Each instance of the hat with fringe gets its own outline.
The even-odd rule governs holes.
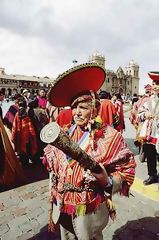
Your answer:
[[[83,93],[85,94],[86,92],[90,91],[97,92],[103,84],[105,80],[106,76],[106,72],[104,68],[98,64],[96,63],[86,63],[74,67],[70,69],[62,74],[58,76],[48,94],[48,99],[51,104],[57,107],[71,106],[71,104],[74,100],[77,97]]]
[[[159,82],[159,72],[155,71],[151,71],[149,72],[148,73],[149,77],[155,82]]]

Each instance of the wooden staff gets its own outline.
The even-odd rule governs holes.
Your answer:
[[[67,155],[79,162],[80,165],[82,166],[86,169],[88,169],[95,173],[99,173],[101,172],[101,168],[97,162],[92,159],[89,155],[80,148],[78,144],[72,141],[69,136],[65,134],[65,133],[56,122],[52,122],[48,124],[41,130],[40,136],[41,140],[45,143],[50,144],[56,147],[62,151]]]

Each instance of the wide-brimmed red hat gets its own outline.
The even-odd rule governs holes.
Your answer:
[[[70,106],[72,102],[75,98],[76,97],[85,92],[91,90],[95,92],[97,92],[103,84],[105,80],[106,76],[106,74],[105,69],[101,66],[95,63],[86,63],[74,67],[65,72],[61,75],[58,76],[48,94],[48,99],[51,104],[58,107]]]
[[[157,82],[159,82],[159,72],[155,71],[152,71],[148,72],[149,77],[154,81]]]

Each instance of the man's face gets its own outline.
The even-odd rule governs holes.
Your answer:
[[[74,120],[77,125],[81,127],[85,127],[88,123],[90,119],[91,115],[91,103],[89,102],[81,102],[77,104],[77,107],[73,108],[73,110]]]
[[[46,96],[45,95],[45,91],[44,90],[40,90],[39,95],[42,97]]]

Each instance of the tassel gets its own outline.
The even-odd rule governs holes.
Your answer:
[[[84,216],[86,213],[86,205],[78,205],[76,209],[76,215],[79,216]]]
[[[48,231],[49,232],[55,232],[56,228],[56,223],[55,225],[52,218],[53,210],[53,204],[51,204],[50,214],[49,218]]]
[[[115,206],[110,198],[107,198],[106,203],[106,205],[108,208],[110,218],[114,221],[116,218],[116,211]]]

